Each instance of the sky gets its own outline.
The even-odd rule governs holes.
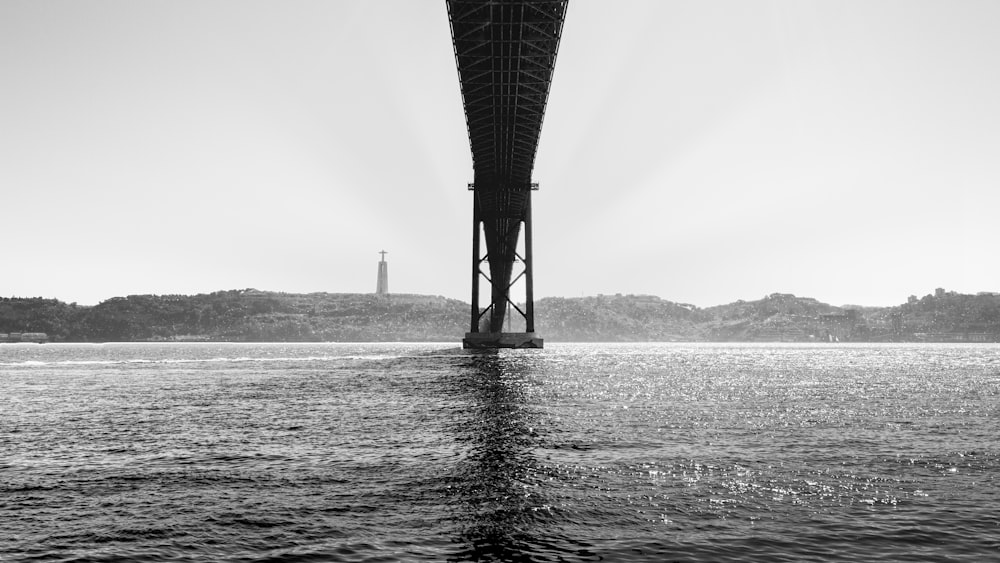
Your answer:
[[[388,252],[390,291],[470,299],[472,161],[444,0],[199,0],[0,0],[0,296],[48,297],[87,305],[128,294],[191,294],[243,288],[291,292],[375,292],[380,249]],[[993,254],[1000,237],[1000,1],[979,0],[570,0],[535,166],[534,222],[535,296],[646,294],[705,307],[782,291],[837,305],[893,305],[943,288],[964,293],[1000,290],[1000,262]]]

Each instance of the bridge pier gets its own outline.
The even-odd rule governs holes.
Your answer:
[[[487,232],[487,256],[482,256],[480,240],[485,227],[483,213],[478,195],[474,196],[472,244],[472,289],[470,329],[463,340],[463,349],[511,348],[543,348],[543,339],[534,334],[532,224],[530,200],[532,192],[527,190],[522,220],[513,224],[493,217],[494,223],[506,225],[508,230],[498,235],[495,226],[492,238]],[[505,315],[510,306],[524,318],[525,332],[506,332],[502,330]],[[510,290],[521,277],[525,278],[525,307],[522,311],[511,298]],[[491,289],[491,303],[484,309],[480,308],[480,278],[486,279]],[[516,248],[518,232],[522,223],[524,227],[524,256],[520,256],[515,249],[506,245],[512,240]],[[520,259],[524,269],[512,282],[511,276],[515,259]],[[483,262],[489,262],[491,277],[482,271]],[[487,322],[483,322],[488,313]]]
[[[534,332],[532,225],[530,199],[537,186],[531,179],[568,0],[446,0],[473,164],[473,181],[468,188],[474,192],[471,320],[462,345],[466,348],[541,348],[544,342]],[[511,288],[524,277],[524,310],[510,298]],[[480,305],[480,278],[485,278],[490,286],[490,304],[484,310]],[[509,321],[513,309],[524,318],[515,325]],[[518,250],[522,227],[524,232],[523,251]],[[485,243],[485,250],[481,248],[481,236]],[[484,273],[483,263],[489,264]]]

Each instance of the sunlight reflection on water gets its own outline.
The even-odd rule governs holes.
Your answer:
[[[0,534],[5,560],[137,559],[493,560],[739,561],[989,559],[1000,554],[1000,525],[996,516],[1000,347],[968,345],[552,345],[544,350],[475,354],[431,344],[95,345],[10,346],[0,350],[0,517],[9,524]]]

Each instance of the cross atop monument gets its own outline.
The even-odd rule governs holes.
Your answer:
[[[383,250],[378,253],[381,255],[381,261],[385,262],[385,256],[387,253],[387,252]]]

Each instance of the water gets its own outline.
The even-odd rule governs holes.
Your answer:
[[[472,354],[441,344],[110,344],[106,345],[0,345],[0,561],[29,561],[979,561],[1000,559],[1000,418],[1000,347],[993,345],[550,345],[546,350]]]

